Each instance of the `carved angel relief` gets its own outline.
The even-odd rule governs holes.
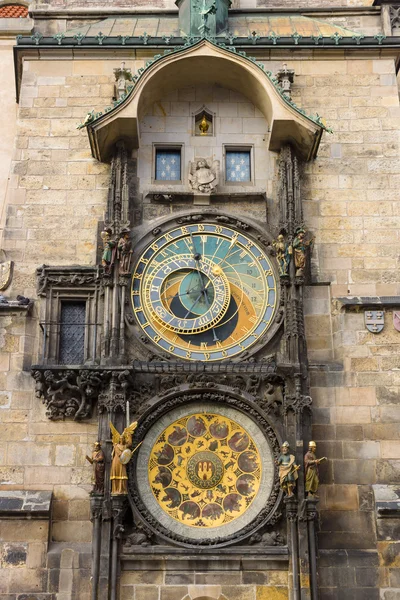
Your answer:
[[[210,194],[215,191],[219,183],[220,161],[202,158],[198,158],[195,162],[190,162],[189,173],[189,182],[192,190],[206,194]]]

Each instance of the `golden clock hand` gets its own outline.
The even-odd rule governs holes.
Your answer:
[[[204,292],[204,296],[207,306],[208,310],[209,309],[211,305],[208,297],[206,289],[204,288],[202,291],[203,294]],[[212,328],[213,340],[215,342],[216,342],[220,341],[216,333],[214,328]]]

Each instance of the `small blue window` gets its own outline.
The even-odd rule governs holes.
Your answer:
[[[156,158],[155,179],[162,181],[179,181],[181,178],[181,150],[179,149],[156,149]]]
[[[244,150],[240,151],[226,150],[226,182],[247,182],[251,181],[250,156],[250,151]]]

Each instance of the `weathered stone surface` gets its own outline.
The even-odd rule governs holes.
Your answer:
[[[35,518],[37,519],[50,517],[50,509],[52,496],[52,492],[34,491],[0,491],[0,517],[10,514],[18,515],[18,518]]]

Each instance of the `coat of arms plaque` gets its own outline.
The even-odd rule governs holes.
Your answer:
[[[383,330],[384,324],[384,312],[380,310],[366,310],[365,313],[365,323],[366,327],[370,332],[375,333],[379,333]]]

